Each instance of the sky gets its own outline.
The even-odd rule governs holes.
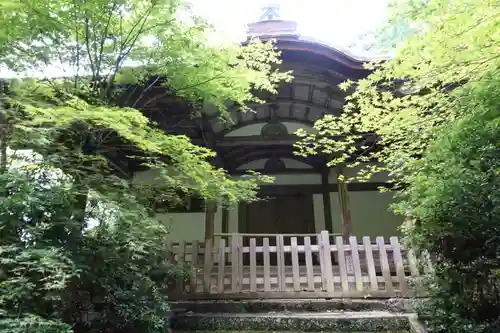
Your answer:
[[[348,45],[360,34],[378,27],[387,17],[387,0],[259,0],[190,0],[196,13],[203,16],[213,23],[226,38],[240,40],[244,37],[245,29],[245,24],[257,21],[262,13],[261,8],[267,4],[280,4],[281,19],[297,21],[299,33],[303,36],[311,37],[342,48]]]
[[[298,33],[303,36],[312,38],[342,50],[347,50],[349,45],[361,34],[375,29],[385,21],[388,13],[387,8],[388,0],[242,0],[184,0],[190,3],[195,13],[205,18],[217,28],[217,38],[222,38],[223,41],[241,41],[245,39],[246,24],[258,21],[262,13],[262,7],[271,4],[280,4],[281,19],[297,21],[298,25]],[[56,75],[69,75],[64,71],[58,68],[48,68],[42,73],[29,73],[30,76],[44,76],[48,73],[62,73]],[[0,66],[0,77],[18,77],[19,75]],[[371,56],[354,49],[348,49],[350,54],[362,58]]]

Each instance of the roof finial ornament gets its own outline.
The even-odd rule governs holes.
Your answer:
[[[298,38],[299,36],[297,32],[297,22],[289,20],[285,20],[281,19],[280,10],[280,0],[273,0],[275,4],[268,4],[261,7],[262,11],[259,21],[247,24],[247,39],[258,38],[276,38],[285,36],[289,38]]]
[[[260,21],[275,20],[280,19],[280,5],[278,4],[268,4],[262,7],[262,14],[259,20]]]

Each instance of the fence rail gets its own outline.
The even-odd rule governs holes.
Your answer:
[[[299,297],[304,298],[327,297],[370,297],[419,296],[424,294],[419,282],[420,277],[432,268],[430,261],[424,260],[413,251],[404,248],[397,237],[391,237],[387,240],[382,237],[377,237],[373,240],[366,236],[359,239],[353,236],[348,239],[324,231],[319,234],[298,235],[284,234],[216,234],[213,241],[201,242],[181,242],[168,244],[172,262],[191,265],[196,272],[191,280],[187,282],[178,281],[173,288],[176,297],[189,298],[252,298],[256,297],[277,298]]]

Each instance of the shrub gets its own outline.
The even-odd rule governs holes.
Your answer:
[[[13,171],[0,175],[0,188],[5,189],[0,198],[0,330],[11,333],[124,332],[158,333],[167,331],[166,322],[169,310],[165,289],[172,277],[178,278],[180,274],[187,274],[166,262],[167,254],[165,244],[168,233],[167,227],[149,216],[145,210],[130,197],[123,196],[113,216],[92,214],[97,226],[91,229],[85,228],[75,216],[73,209],[77,194],[68,182]]]
[[[423,159],[417,162],[417,172],[409,180],[410,185],[404,194],[405,199],[400,206],[410,210],[418,222],[405,226],[404,231],[407,239],[413,247],[428,250],[435,263],[436,271],[429,279],[430,301],[426,302],[421,310],[433,315],[428,324],[431,332],[453,332],[483,333],[500,331],[500,146],[500,114],[494,107],[476,111],[474,115],[466,115],[458,122],[445,128],[440,139],[431,146]]]

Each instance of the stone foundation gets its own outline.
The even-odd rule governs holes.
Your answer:
[[[171,321],[172,329],[180,331],[291,331],[315,332],[324,331],[347,332],[364,332],[425,333],[423,326],[418,322],[417,317],[412,310],[411,301],[403,299],[365,300],[359,299],[337,299],[333,300],[258,300],[236,301],[192,301],[174,302]]]
[[[324,331],[347,332],[410,332],[411,328],[408,315],[377,311],[369,312],[335,312],[325,313],[321,312],[311,313],[302,313],[234,314],[217,313],[205,314],[185,314],[174,317],[172,321],[173,330],[196,331],[218,331],[222,330],[241,331],[298,331],[317,332]]]

